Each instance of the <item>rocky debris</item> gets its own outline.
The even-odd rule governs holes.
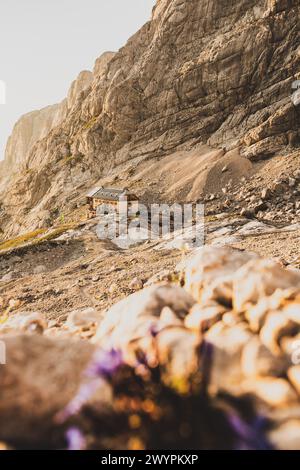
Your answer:
[[[156,335],[164,328],[171,327],[175,324],[185,332],[183,321],[184,317],[195,302],[192,297],[179,287],[168,285],[154,285],[132,295],[113,306],[105,315],[93,340],[96,343],[104,347],[108,347],[121,350],[130,364],[135,364],[138,356],[141,355],[147,357],[150,362],[157,360],[152,349],[153,343],[152,338],[152,334]],[[169,313],[166,316],[166,307]],[[186,331],[187,335],[190,336],[190,332]]]
[[[29,333],[33,334],[35,333],[42,334],[47,327],[47,322],[44,316],[39,312],[20,312],[13,314],[8,314],[6,318],[5,316],[0,323],[0,335],[7,334],[15,334],[16,332],[23,333]]]
[[[248,218],[250,219],[254,217],[255,213],[255,211],[250,209],[243,208],[240,213],[241,216],[244,217]]]
[[[206,248],[197,251],[186,263],[185,276],[185,287],[198,302],[189,308],[185,307],[184,323],[185,329],[179,323],[174,332],[174,346],[177,341],[175,331],[188,336],[192,329],[197,345],[203,335],[205,340],[214,347],[214,359],[211,380],[211,389],[215,391],[221,389],[235,394],[250,393],[270,406],[286,406],[298,398],[293,386],[285,380],[285,373],[292,361],[281,347],[281,343],[285,337],[293,338],[300,329],[300,319],[298,314],[300,285],[298,273],[292,272],[272,261],[258,259],[254,254],[245,253],[227,248]],[[172,329],[165,325],[161,328],[158,317],[155,322],[151,314],[145,312],[144,308],[133,310],[129,305],[141,305],[135,294],[108,311],[96,337],[96,341],[100,343],[105,338],[110,338],[110,344],[125,351],[134,349],[136,355],[142,352],[151,362],[156,363],[153,354],[159,354],[160,342],[156,339],[158,349],[154,348],[149,332],[154,328],[157,339],[167,330],[172,337]],[[146,302],[153,291],[144,290],[137,295]],[[122,311],[128,311],[135,320],[131,323],[128,314],[122,323]],[[185,370],[190,378],[191,371],[186,367],[181,371]],[[175,316],[171,323],[176,324],[179,318]],[[167,305],[173,312],[174,306]],[[141,314],[142,323],[137,320]],[[275,390],[273,397],[272,390],[273,385]],[[184,347],[181,352],[185,356]],[[183,295],[182,290],[177,293]]]
[[[14,274],[13,272],[9,272],[7,273],[3,276],[2,277],[0,280],[0,282],[9,282],[13,280],[14,278]]]
[[[89,307],[91,308],[86,308],[73,311],[69,313],[66,321],[65,326],[72,331],[88,331],[93,329],[97,327],[100,322],[102,318],[102,314],[98,312],[95,308]]]
[[[186,261],[185,282],[185,287],[193,296],[197,300],[204,303],[216,300],[221,304],[230,306],[232,302],[233,284],[234,276],[238,269],[245,265],[249,261],[257,258],[255,254],[247,253],[225,247],[216,248],[214,247],[203,247],[191,256],[190,261]]]
[[[252,259],[238,270],[235,274],[233,282],[233,304],[235,309],[240,312],[244,311],[253,304],[257,304],[258,301],[271,295],[278,289],[284,290],[289,288],[298,286],[300,289],[300,274],[284,269],[277,263],[270,260],[254,260]]]
[[[271,190],[269,188],[265,188],[265,190],[264,188],[261,194],[261,198],[262,200],[266,200],[270,198],[272,194]]]
[[[224,388],[233,393],[251,393],[271,407],[288,406],[297,401],[297,388],[292,381],[298,380],[296,372],[290,372],[290,384],[285,379],[287,369],[292,363],[292,351],[287,356],[283,340],[288,336],[296,347],[295,335],[300,332],[300,296],[300,280],[299,273],[289,271],[272,261],[246,258],[244,253],[236,252],[234,258],[231,249],[215,249],[215,257],[211,257],[211,248],[206,248],[191,261],[187,263],[186,274],[186,288],[199,298],[200,305],[192,307],[198,309],[198,328],[203,331],[203,324],[206,320],[206,298],[211,299],[211,284],[206,284],[210,269],[214,276],[209,282],[218,289],[212,300],[219,305],[219,311],[216,305],[212,311],[211,324],[203,338],[215,346],[214,364],[211,382],[212,389]],[[217,259],[226,260],[225,253],[228,259],[236,260],[235,268],[228,272],[225,285],[222,269],[214,271],[218,265]],[[231,306],[236,320],[230,327],[223,322],[225,316],[221,309],[227,304],[229,313]],[[189,317],[197,319],[192,311],[186,318],[185,323],[189,325]],[[195,329],[197,322],[190,324]],[[224,296],[224,284],[227,288]],[[203,310],[203,317],[199,314]]]
[[[161,344],[157,339],[167,330],[172,337],[171,325],[177,325],[174,331],[174,345],[177,341],[175,331],[190,337],[190,331],[194,332],[194,340],[199,345],[203,334],[206,341],[214,346],[214,364],[211,383],[213,391],[220,388],[238,394],[250,392],[271,406],[276,406],[282,398],[282,404],[295,398],[294,388],[282,379],[292,361],[281,347],[282,340],[286,337],[292,338],[300,330],[299,305],[300,279],[298,273],[289,271],[273,261],[258,259],[256,255],[227,248],[213,248],[207,247],[197,251],[186,263],[185,276],[185,287],[198,302],[188,307],[190,300],[183,309],[183,317],[178,315],[171,304],[157,308],[157,300],[153,311],[146,305],[152,305],[149,299],[167,286],[159,286],[144,290],[121,302],[107,312],[94,340],[102,345],[102,341],[130,354],[131,364],[140,353],[154,364]],[[162,324],[158,312],[167,306],[170,324]],[[255,389],[253,382],[259,377],[278,377],[279,381],[261,381]],[[271,393],[271,383],[275,384],[279,394],[272,399]],[[179,298],[185,299],[182,289],[173,294],[179,304]],[[153,341],[149,332],[155,330],[155,340],[160,346],[153,349]],[[129,311],[131,316],[125,315],[122,322],[122,314]],[[191,372],[185,367],[188,377]]]
[[[158,284],[162,282],[171,282],[174,277],[174,272],[173,272],[170,270],[165,270],[153,275],[153,276],[149,278],[145,284],[145,288],[154,284]],[[175,277],[177,274],[178,273],[175,273]]]
[[[138,278],[135,278],[131,280],[129,284],[129,289],[135,291],[137,291],[143,288],[143,282],[142,280]]]
[[[300,218],[299,202],[300,194],[300,181],[299,172],[292,169],[298,166],[299,162],[299,152],[294,155],[295,161],[292,160],[293,155],[291,155],[291,160],[290,169],[286,169],[285,173],[275,178],[268,178],[268,172],[261,172],[261,176],[255,176],[250,180],[246,182],[237,182],[235,188],[227,189],[220,194],[221,199],[220,203],[223,211],[234,213],[238,212],[241,216],[251,218],[255,217],[259,219],[277,222],[283,225],[295,222],[299,222]],[[261,184],[268,185],[261,191]],[[269,172],[273,172],[271,163]],[[228,196],[231,200],[228,204]],[[212,211],[217,210],[212,207]]]

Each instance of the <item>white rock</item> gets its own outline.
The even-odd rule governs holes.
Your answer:
[[[112,294],[116,292],[118,289],[118,285],[115,283],[113,283],[109,288],[109,292]]]
[[[8,305],[9,309],[11,310],[16,309],[21,305],[21,301],[18,299],[10,299]]]
[[[11,272],[10,272],[6,274],[0,279],[0,282],[9,282],[13,280],[14,278],[14,274]]]
[[[264,297],[270,296],[278,289],[285,290],[283,289],[294,288],[300,285],[300,275],[290,271],[282,267],[277,263],[270,260],[258,259],[250,261],[245,265],[239,269],[235,276],[233,291],[233,299],[234,307],[238,312],[245,311],[251,304],[255,304]]]
[[[228,247],[208,247],[206,246],[196,251],[186,262],[185,275],[185,287],[189,293],[193,295],[196,300],[200,302],[207,302],[213,300],[218,301],[220,300],[231,304],[232,300],[233,285],[233,281],[236,271],[242,266],[252,259],[257,259],[256,255],[235,250]]]
[[[277,427],[268,434],[268,438],[275,448],[282,450],[296,450],[300,448],[300,420],[295,419],[291,419],[283,423]]]
[[[288,369],[287,375],[291,383],[299,395],[300,395],[300,365],[296,365],[291,367]]]
[[[132,290],[137,291],[142,289],[143,288],[143,284],[142,280],[136,277],[134,279],[133,278],[129,284],[129,289]]]
[[[280,376],[284,374],[286,370],[288,362],[285,357],[276,358],[266,346],[262,344],[258,336],[254,336],[250,341],[246,343],[242,353],[241,362],[243,374],[247,377],[264,376]]]
[[[45,318],[41,313],[37,312],[22,312],[10,315],[7,320],[0,324],[0,334],[23,333],[25,332],[30,333],[42,333],[47,327],[47,322]]]
[[[82,330],[91,328],[93,326],[97,326],[100,322],[102,318],[102,314],[92,307],[88,307],[90,308],[85,308],[72,311],[68,316],[66,323],[66,326],[71,330]]]
[[[281,407],[292,404],[297,402],[297,397],[296,393],[289,383],[285,379],[279,378],[273,378],[269,377],[259,378],[256,377],[255,379],[247,380],[242,384],[245,392],[251,392],[270,406],[275,408],[277,407]]]
[[[292,335],[295,324],[293,321],[289,320],[287,316],[280,312],[273,312],[268,314],[264,325],[261,330],[260,335],[261,342],[271,351],[273,355],[277,356],[281,356],[281,350],[279,346],[279,341],[281,336],[290,334]]]
[[[46,272],[47,270],[46,266],[44,265],[39,265],[37,266],[33,269],[33,273],[36,274],[41,274]]]
[[[175,314],[174,325],[178,323],[178,318],[182,324],[183,320],[195,302],[191,296],[180,287],[168,285],[154,285],[133,294],[117,303],[103,315],[103,320],[100,325],[93,341],[104,346],[113,347],[117,349],[121,349],[126,355],[128,352],[128,345],[132,342],[144,336],[151,337],[151,331],[158,331],[166,325],[166,315],[170,316],[170,311]],[[165,307],[170,309],[166,311]]]
[[[192,308],[189,313],[186,317],[184,323],[187,328],[198,331],[198,332],[202,331],[203,332],[209,329],[213,325],[222,319],[222,315],[226,312],[227,309],[216,303],[214,305],[202,306],[195,304]]]

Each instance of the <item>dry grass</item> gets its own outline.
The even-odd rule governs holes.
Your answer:
[[[76,227],[79,223],[71,223],[67,224],[63,224],[59,226],[55,227],[51,229],[39,229],[32,232],[29,232],[21,236],[0,243],[0,254],[3,254],[9,251],[29,245],[32,246],[40,244],[44,242],[49,241],[60,236],[65,232]]]
[[[97,117],[95,117],[93,118],[82,126],[82,129],[85,130],[89,129],[94,126],[97,122]]]
[[[42,235],[46,232],[46,229],[39,229],[32,232],[27,233],[18,237],[0,243],[0,252],[15,248],[27,243],[28,242],[37,238]]]

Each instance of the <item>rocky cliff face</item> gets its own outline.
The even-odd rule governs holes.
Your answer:
[[[29,113],[21,117],[14,127],[13,132],[8,141],[5,153],[5,160],[4,162],[7,170],[11,169],[16,170],[21,164],[26,165],[26,162],[31,149],[35,142],[46,136],[53,127],[60,124],[66,115],[66,101],[61,102],[63,103],[47,107],[41,110]]]
[[[202,0],[158,0],[150,22],[140,29],[117,54],[106,56],[96,63],[92,84],[77,94],[75,102],[57,126],[57,110],[53,112],[48,129],[38,134],[39,141],[35,145],[18,143],[18,161],[25,161],[24,171],[6,189],[6,195],[2,197],[3,218],[2,229],[7,234],[38,225],[40,214],[57,206],[65,207],[80,194],[81,190],[98,178],[109,175],[117,168],[127,162],[162,158],[181,149],[189,150],[199,144],[205,144],[214,149],[228,150],[237,149],[244,158],[254,161],[287,151],[299,144],[299,110],[291,100],[292,84],[299,77],[300,55],[299,27],[300,19],[300,0]],[[67,98],[73,101],[74,89]],[[16,146],[10,141],[10,148]]]
[[[3,165],[3,172],[7,173],[17,171],[20,166],[26,167],[30,153],[35,143],[47,136],[52,129],[60,125],[74,105],[79,94],[90,85],[93,75],[91,71],[84,71],[79,74],[77,79],[73,82],[70,88],[67,99],[64,99],[61,103],[46,107],[40,110],[31,112],[21,117],[14,127],[12,134],[7,143]]]

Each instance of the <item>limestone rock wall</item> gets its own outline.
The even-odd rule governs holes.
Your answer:
[[[3,201],[11,221],[4,224],[15,232],[14,221],[16,217],[24,222],[24,209],[27,215],[25,225],[33,227],[37,212],[53,204],[53,199],[62,206],[71,199],[77,188],[107,174],[117,165],[141,156],[155,159],[170,154],[189,142],[207,144],[214,148],[241,148],[242,155],[253,160],[272,155],[299,143],[299,109],[291,102],[292,84],[299,77],[300,55],[299,25],[300,19],[300,0],[233,0],[159,0],[153,11],[152,20],[144,25],[117,54],[97,60],[93,82],[78,95],[74,105],[60,125],[55,127],[32,147],[26,158],[26,172],[9,186]],[[65,159],[72,162],[71,172],[65,169]],[[73,97],[76,87],[69,94],[68,100]],[[26,191],[25,195],[18,190],[21,185]],[[44,183],[51,180],[51,188]]]
[[[15,125],[12,133],[8,140],[5,152],[5,156],[3,164],[0,169],[1,174],[9,174],[17,171],[20,166],[26,167],[29,156],[34,144],[48,135],[51,130],[60,125],[75,104],[77,99],[81,92],[87,88],[91,84],[93,76],[92,72],[88,71],[84,71],[79,74],[77,79],[73,82],[70,88],[67,99],[64,99],[61,103],[46,107],[42,109],[28,113],[21,117]]]

